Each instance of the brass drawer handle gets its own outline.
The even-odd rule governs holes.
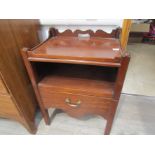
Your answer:
[[[66,98],[65,101],[66,104],[72,107],[76,108],[80,106],[81,102],[81,100],[79,100],[75,103],[72,103],[70,98]]]

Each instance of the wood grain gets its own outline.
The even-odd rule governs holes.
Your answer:
[[[33,27],[32,29],[33,21],[34,20],[0,20],[0,71],[3,76],[4,79],[10,94],[13,98],[13,100],[12,104],[14,104],[18,111],[21,117],[20,121],[30,132],[34,133],[35,129],[34,119],[35,117],[36,104],[36,100],[33,94],[33,92],[30,81],[27,75],[26,70],[23,64],[20,53],[20,48],[23,46],[31,46],[40,43],[35,39],[36,35],[33,39],[33,33],[36,33],[37,30]],[[36,25],[36,22],[34,22],[34,25]]]
[[[121,94],[121,92],[125,78],[129,63],[130,59],[130,56],[127,52],[123,57],[121,63],[121,67],[119,68],[117,77],[115,85],[114,96],[115,99],[119,99]]]
[[[14,117],[19,117],[20,116],[18,111],[14,103],[13,102],[11,97],[9,96],[11,95],[1,95],[0,93],[0,116],[4,116],[9,118]]]
[[[87,40],[79,39],[76,37],[56,37],[49,39],[44,43],[39,46],[35,49],[30,50],[28,53],[28,57],[34,58],[39,59],[39,58],[43,59],[53,59],[57,60],[58,59],[69,60],[84,61],[88,61],[99,62],[104,62],[119,63],[121,58],[121,54],[122,52],[120,44],[118,40],[116,39],[93,38],[91,38]]]
[[[41,87],[45,87],[53,90],[54,91],[61,91],[70,93],[81,94],[97,96],[103,97],[104,96],[109,97],[109,98],[113,96],[114,84],[116,77],[116,68],[113,69],[106,67],[88,66],[90,65],[85,66],[81,65],[76,65],[62,64],[64,65],[58,64],[49,64],[51,63],[37,66],[39,71],[43,73],[44,70],[45,74],[49,73],[37,84]]]
[[[12,30],[12,32],[16,40],[18,48],[21,49],[24,47],[28,47],[31,48],[37,45],[40,41],[39,42],[38,32],[40,27],[39,22],[39,20],[37,19],[32,20],[28,19],[24,19],[20,20],[22,19],[12,19],[14,20],[9,20],[9,23]]]
[[[24,61],[26,66],[35,92],[46,123],[49,118],[50,117],[46,114],[46,110],[51,107],[61,109],[65,111],[70,115],[75,117],[79,117],[88,114],[97,114],[103,116],[107,121],[106,129],[105,130],[105,134],[109,134],[111,129],[115,113],[119,99],[125,76],[127,68],[129,61],[128,56],[122,49],[119,40],[115,38],[105,38],[106,34],[100,31],[100,30],[95,33],[90,30],[84,32],[79,30],[72,32],[71,30],[67,30],[63,33],[59,33],[58,30],[52,28],[49,33],[50,35],[48,39],[44,42],[32,49],[23,51],[22,53]],[[85,34],[89,33],[90,37],[88,38],[79,38],[78,36],[80,33]],[[114,73],[110,71],[114,69]]]
[[[42,115],[44,118],[47,125],[50,123],[49,115],[47,109],[45,109],[45,108],[40,97],[40,94],[37,87],[38,78],[35,72],[35,69],[34,69],[32,64],[28,61],[27,57],[27,53],[28,49],[24,48],[21,50],[21,54],[23,58],[25,65],[25,66],[27,69],[27,71],[30,77],[31,81],[36,97],[37,100],[41,110]]]
[[[113,93],[114,83],[110,82],[102,81],[93,80],[89,79],[71,78],[64,77],[52,75],[51,76],[47,76],[40,82],[39,83],[39,87],[45,87],[53,90],[54,91],[61,91],[73,93],[77,94],[82,93],[80,94],[85,94],[97,96],[101,96],[112,97],[113,95]],[[89,90],[88,88],[89,85]],[[104,87],[104,91],[103,89]]]
[[[54,28],[50,28],[49,33],[49,37],[60,36],[67,36],[68,38],[68,36],[72,37],[70,36],[74,37],[72,36],[77,37],[79,33],[80,34],[88,34],[92,37],[96,37],[107,38],[119,38],[119,37],[121,30],[118,28],[114,30],[113,29],[111,33],[108,33],[102,30],[98,30],[95,32],[94,32],[91,30],[81,31],[83,30],[77,30],[73,31],[69,29],[68,29],[63,32],[59,32],[59,30]]]
[[[1,73],[0,75],[0,94],[8,94],[8,92],[6,87],[3,81],[2,82]]]
[[[107,99],[103,97],[99,97],[83,95],[84,94],[80,95],[73,93],[60,92],[54,91],[51,87],[51,90],[48,86],[48,88],[42,87],[40,85],[39,89],[41,93],[42,100],[46,108],[56,108],[61,109],[68,113],[70,115],[76,117],[80,117],[85,115],[94,114],[104,116],[102,117],[106,118],[108,112],[112,105],[115,104],[116,101],[110,100],[112,99]],[[71,100],[71,104],[75,104],[79,101],[82,103],[77,107],[73,107],[65,103],[65,101],[67,98]]]

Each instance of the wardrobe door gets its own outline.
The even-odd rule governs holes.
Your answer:
[[[6,87],[2,79],[2,76],[0,72],[0,94],[8,94],[7,88]]]
[[[24,66],[20,53],[20,49],[25,46],[29,47],[30,46],[31,47],[39,43],[39,39],[37,39],[37,32],[36,21],[30,20],[0,20],[0,71],[4,78],[10,93],[14,98],[16,106],[19,112],[22,116],[27,125],[31,128],[32,124],[34,125],[35,114],[36,110],[36,99],[35,99],[31,84]]]

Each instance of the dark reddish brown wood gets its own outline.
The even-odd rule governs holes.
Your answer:
[[[113,96],[114,82],[116,78],[116,71],[113,69],[108,68],[104,67],[93,66],[85,65],[87,66],[79,65],[74,65],[62,64],[64,65],[58,64],[49,64],[49,66],[44,65],[42,70],[46,70],[44,69],[48,67],[47,73],[48,71],[49,75],[45,76],[39,83],[40,86],[45,87],[49,87],[54,91],[62,91],[70,93],[81,94],[103,97],[104,96],[109,97],[109,98]]]
[[[50,28],[49,31],[49,38],[57,36],[58,32],[59,33],[57,29],[53,28]]]
[[[111,130],[114,118],[117,107],[119,101],[117,99],[115,103],[114,101],[116,100],[113,99],[112,101],[114,102],[111,102],[110,107],[108,111],[108,115],[107,113],[106,118],[107,122],[106,127],[104,133],[105,135],[109,135]]]
[[[66,77],[58,75],[52,75],[50,76],[46,76],[40,83],[39,81],[39,86],[44,87],[50,88],[54,91],[62,91],[70,93],[90,95],[94,96],[98,96],[102,97],[104,96],[108,98],[112,97],[113,95],[113,90],[114,84],[113,82],[109,82],[99,79],[101,80],[95,80],[90,78],[90,79],[81,78],[77,77],[79,78]]]
[[[49,37],[60,36],[67,36],[68,38],[68,36],[72,37],[70,36],[74,37],[72,36],[77,37],[79,33],[80,34],[88,34],[92,37],[96,37],[107,38],[119,38],[119,37],[121,30],[122,29],[118,28],[114,30],[110,33],[105,32],[102,30],[98,30],[95,32],[94,32],[91,30],[81,31],[83,30],[77,30],[73,31],[69,29],[64,31],[64,32],[61,33],[57,30],[59,29],[51,28],[50,27],[49,33]]]
[[[125,78],[125,77],[127,70],[130,59],[130,57],[128,53],[125,53],[122,58],[121,63],[121,67],[120,65],[119,69],[116,82],[115,85],[114,97],[115,99],[119,99],[123,85]]]
[[[39,27],[40,27],[39,20],[37,19],[29,20],[31,19],[11,19],[10,18],[9,23],[13,32],[13,34],[17,42],[17,44],[19,48],[20,49],[24,47],[28,47],[31,48],[35,46],[40,42],[39,39],[38,35]]]
[[[106,63],[119,63],[121,59],[121,55],[122,51],[120,45],[119,40],[115,39],[94,38],[86,39],[80,39],[77,37],[55,37],[50,39],[49,39],[38,47],[32,50],[28,51],[28,57],[32,58],[30,59],[32,60],[39,59],[60,59],[67,60],[84,61],[88,61],[87,63],[89,64],[89,61],[95,62]]]
[[[36,95],[36,97],[40,106],[43,117],[47,125],[48,124],[50,123],[48,111],[47,111],[42,103],[39,92],[37,86],[37,82],[36,84],[37,80],[37,76],[36,76],[32,66],[30,62],[28,61],[27,57],[27,53],[26,53],[28,49],[24,48],[21,50],[21,52],[24,62],[25,65],[28,73],[30,77],[30,78],[34,91]]]
[[[43,58],[37,58],[29,57],[28,60],[34,62],[50,62],[55,63],[55,62],[59,63],[74,64],[79,64],[86,65],[90,64],[88,65],[103,66],[116,67],[120,67],[121,65],[120,63],[110,62],[105,62],[93,61],[77,60],[79,61],[75,60],[60,59]]]
[[[63,33],[59,33],[56,29],[50,29],[50,38],[43,43],[36,47],[24,53],[23,58],[27,64],[32,67],[27,67],[28,72],[35,90],[37,95],[39,99],[40,106],[43,111],[51,107],[61,109],[68,113],[70,115],[75,117],[79,117],[88,114],[95,114],[103,116],[107,121],[106,129],[105,130],[105,134],[109,134],[111,129],[115,113],[119,99],[125,76],[129,59],[128,55],[124,54],[122,50],[118,39],[113,38],[105,39],[106,34],[99,30],[95,34],[92,30],[84,31],[77,30],[74,32],[67,30]],[[31,62],[36,68],[36,74],[39,78],[39,80],[33,77],[32,73],[34,68],[31,66]],[[89,34],[91,38],[78,38],[78,34]]]
[[[41,93],[41,96],[46,108],[56,108],[61,109],[66,112],[70,115],[76,117],[80,117],[86,115],[94,114],[95,115],[102,115],[105,119],[107,115],[111,105],[114,104],[115,104],[115,102],[118,102],[111,99],[107,99],[103,97],[90,96],[88,95],[71,93],[61,92],[56,91],[52,90],[52,87],[44,86],[44,87],[39,85],[39,89]],[[66,103],[66,99],[68,99],[70,100],[70,104]],[[80,102],[80,104],[77,103]]]

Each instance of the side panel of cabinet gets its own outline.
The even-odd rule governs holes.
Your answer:
[[[26,19],[22,20],[16,19],[18,20],[12,19],[14,20],[8,20],[11,27],[12,31],[17,43],[18,48],[20,49],[24,47],[31,48],[35,46],[40,42],[39,39],[38,35],[40,26],[39,24],[39,20],[35,19],[34,20],[30,20]]]
[[[0,93],[0,116],[3,117],[16,119],[20,117],[19,113],[14,103],[13,102],[13,101],[9,95],[1,95]]]
[[[6,87],[2,79],[1,74],[0,72],[0,94],[8,94],[7,88]]]
[[[28,124],[32,124],[34,120],[35,113],[36,107],[36,100],[33,94],[32,87],[31,89],[31,84],[28,77],[20,55],[20,47],[25,46],[21,44],[25,42],[20,40],[22,39],[22,38],[14,35],[18,32],[15,32],[15,31],[11,25],[12,25],[16,24],[14,23],[11,24],[12,20],[0,20],[0,69],[1,73],[3,76],[11,94],[14,97],[16,106]],[[22,35],[24,41],[24,36],[21,31],[22,31],[20,28],[18,36],[20,34]],[[21,24],[22,26],[22,20],[20,20],[16,26]],[[31,24],[29,25],[31,28],[32,20],[30,20],[30,21]],[[28,20],[26,22],[28,25]],[[20,45],[19,45],[17,44],[21,43]],[[24,31],[26,31],[25,28]],[[28,39],[31,40],[31,38]]]

